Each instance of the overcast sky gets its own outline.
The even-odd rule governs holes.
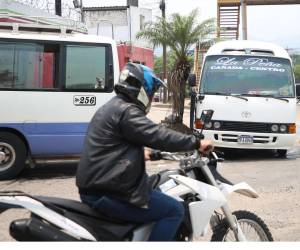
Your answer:
[[[285,48],[297,49],[297,52],[300,52],[300,30],[298,26],[300,22],[300,4],[298,5],[266,6],[248,6],[248,39],[273,42],[277,43]],[[176,12],[183,14],[187,14],[195,8],[199,8],[200,12],[200,21],[212,17],[216,17],[217,13],[217,0],[166,0],[166,7],[167,15]],[[126,0],[83,0],[83,6],[95,6],[108,5],[113,6],[126,4]],[[153,8],[154,15],[160,15],[159,8],[158,8],[160,0],[140,0],[140,4],[142,7]]]

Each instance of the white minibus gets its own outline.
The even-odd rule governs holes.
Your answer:
[[[291,58],[284,49],[272,43],[239,40],[220,42],[212,46],[208,51],[204,61],[196,107],[196,122],[203,110],[208,109],[214,110],[214,119],[203,128],[205,137],[214,141],[216,147],[252,149],[275,149],[280,156],[285,156],[288,150],[294,146],[296,135],[296,103],[295,84]]]

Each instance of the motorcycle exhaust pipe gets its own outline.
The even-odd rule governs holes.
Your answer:
[[[32,218],[25,219],[21,219],[13,221],[10,225],[10,234],[15,240],[20,241],[77,241],[79,240],[59,230],[59,229],[36,218]]]

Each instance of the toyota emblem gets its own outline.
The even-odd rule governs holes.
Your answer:
[[[245,112],[242,112],[241,116],[244,118],[249,119],[252,115],[252,113],[247,111],[243,111]]]

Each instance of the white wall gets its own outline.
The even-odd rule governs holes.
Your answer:
[[[144,20],[145,23],[153,21],[152,20],[152,10],[150,9],[139,8],[137,7],[131,6],[129,10],[130,11],[131,29],[131,40],[132,40],[134,44],[144,47],[149,47],[149,44],[144,40],[137,40],[136,38],[136,34],[140,31],[141,25],[141,20],[140,16],[144,16],[145,19]]]
[[[117,10],[113,11],[91,11],[85,12],[85,20],[90,34],[97,34],[98,29],[98,35],[113,37],[117,42],[121,41],[125,41],[129,40],[129,32],[128,25],[127,10]]]
[[[89,30],[89,33],[93,34],[97,34],[97,28],[98,26],[98,35],[112,37],[112,26],[113,24],[114,35],[114,39],[118,42],[131,42],[135,45],[145,47],[150,47],[146,41],[136,39],[136,35],[140,30],[140,15],[145,16],[145,22],[150,22],[152,19],[152,9],[145,9],[132,6],[126,10],[102,11],[91,11],[85,12],[85,20]],[[100,21],[102,20],[109,20],[107,21]]]

